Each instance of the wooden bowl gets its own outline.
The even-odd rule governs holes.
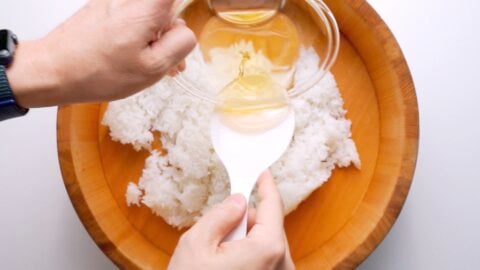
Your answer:
[[[312,195],[295,211],[286,218],[286,229],[293,257],[298,269],[352,269],[364,260],[386,235],[400,212],[411,183],[416,161],[418,144],[418,110],[414,87],[407,65],[400,49],[389,29],[371,7],[363,0],[325,0],[337,18],[342,34],[341,47],[338,60],[332,70],[338,83],[348,111],[348,118],[353,121],[352,133],[362,160],[362,169],[336,169],[330,180]],[[65,184],[73,204],[85,227],[101,249],[121,268],[138,269],[162,269],[166,267],[181,233],[155,216],[145,207],[127,208],[124,197],[127,182],[138,179],[148,152],[134,152],[131,147],[121,145],[110,140],[107,129],[100,124],[106,104],[89,104],[61,107],[58,113],[58,139],[59,159]]]

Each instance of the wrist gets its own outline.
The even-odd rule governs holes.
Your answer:
[[[61,98],[60,93],[60,88],[61,82],[55,72],[55,65],[50,57],[50,53],[40,39],[35,41],[28,41],[20,42],[16,50],[12,65],[7,70],[7,76],[14,96],[18,105],[27,108],[44,107],[58,104]]]

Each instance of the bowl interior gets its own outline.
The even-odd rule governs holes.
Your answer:
[[[347,116],[352,122],[352,134],[358,148],[362,163],[362,170],[352,168],[336,169],[331,179],[320,189],[315,192],[294,212],[286,218],[286,228],[293,258],[297,260],[310,254],[321,246],[340,230],[358,207],[364,196],[374,172],[379,146],[379,114],[375,91],[367,70],[354,48],[344,37],[338,59],[332,70],[335,76],[345,102],[345,107],[348,112]],[[108,134],[108,128],[100,124],[103,116],[101,112],[98,119],[99,141],[101,157],[106,179],[119,207],[134,227],[143,234],[146,239],[168,254],[172,254],[176,244],[182,232],[172,228],[160,218],[153,215],[147,207],[127,207],[125,201],[125,190],[129,181],[137,181],[142,171],[147,152],[135,152],[131,146],[125,146],[112,141]],[[315,31],[315,28],[306,26],[303,31]],[[102,111],[106,109],[106,104],[102,104]]]

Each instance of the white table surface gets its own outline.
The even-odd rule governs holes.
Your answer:
[[[480,2],[476,0],[369,0],[388,24],[396,36],[407,58],[415,81],[419,102],[421,126],[420,152],[416,174],[408,199],[398,220],[390,233],[374,254],[367,259],[360,269],[480,269],[480,146],[480,87],[476,79],[480,77],[480,21]],[[0,123],[0,134],[0,269],[115,269],[114,265],[103,254],[89,237],[73,210],[63,184],[57,160],[56,137],[56,108],[33,110],[26,118]],[[0,0],[0,28],[11,28],[23,39],[30,39],[42,36],[80,7],[86,0]]]

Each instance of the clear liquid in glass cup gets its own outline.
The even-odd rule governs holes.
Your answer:
[[[280,122],[289,112],[289,100],[305,92],[320,80],[332,65],[338,52],[339,34],[335,20],[326,6],[320,0],[299,0],[295,1],[273,0],[201,0],[182,2],[178,11],[180,15],[194,31],[197,36],[204,61],[211,64],[227,62],[223,69],[229,70],[231,79],[216,93],[196,86],[195,82],[182,73],[174,78],[183,89],[196,96],[215,103],[226,124],[243,129],[253,126],[261,130],[268,129],[268,123],[274,124]],[[297,61],[303,48],[313,48],[320,60],[317,64],[303,80],[296,78]],[[267,121],[258,116],[269,116]]]
[[[262,23],[274,17],[278,11],[282,8],[284,1],[280,0],[247,0],[243,1],[221,0],[208,0],[208,6],[217,16],[231,23],[239,25],[248,25]]]

